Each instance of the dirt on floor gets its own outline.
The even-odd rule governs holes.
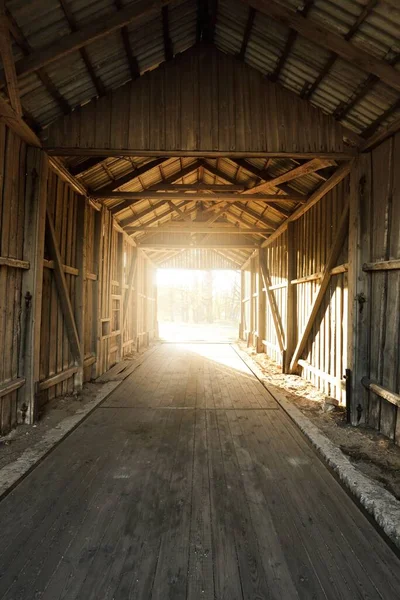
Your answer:
[[[400,500],[400,447],[387,438],[370,428],[354,428],[346,423],[345,407],[332,405],[330,401],[326,402],[326,396],[306,380],[296,375],[289,375],[283,374],[281,368],[264,354],[258,354],[241,342],[240,347],[256,362],[263,372],[267,381],[282,389],[286,398],[295,405],[337,446],[346,454],[352,463],[363,473],[379,483],[393,494],[396,498]]]
[[[34,446],[50,430],[56,427],[62,420],[73,415],[79,410],[85,407],[87,403],[95,399],[104,385],[100,383],[86,383],[83,388],[82,393],[78,395],[67,395],[53,400],[45,406],[36,424],[32,425],[22,424],[5,436],[0,436],[0,469],[15,460],[19,458],[24,451]]]

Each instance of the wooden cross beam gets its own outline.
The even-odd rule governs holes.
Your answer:
[[[89,194],[94,199],[126,199],[129,203],[124,202],[114,207],[118,209],[116,212],[123,210],[132,204],[136,201],[141,201],[145,199],[158,200],[161,196],[164,199],[190,199],[194,201],[229,201],[234,202],[240,200],[248,201],[250,200],[268,202],[299,202],[299,198],[295,195],[291,196],[275,194],[257,194],[250,198],[246,192],[240,193],[218,193],[209,194],[198,192],[193,193],[187,192],[175,192],[165,193],[146,190],[140,192],[104,192],[94,191]],[[302,203],[307,202],[307,196],[302,196]]]
[[[187,184],[174,184],[158,183],[148,188],[149,191],[168,192],[183,192],[187,191],[196,192],[208,191],[213,192],[241,192],[245,190],[245,186],[241,185],[225,184],[207,184],[203,183]]]
[[[336,164],[335,161],[324,159],[313,159],[305,163],[296,167],[281,175],[270,180],[255,186],[252,188],[245,191],[244,194],[250,195],[260,193],[277,186],[280,184],[287,182]],[[301,201],[301,195],[298,201]]]
[[[172,215],[175,211],[175,210],[168,207],[168,209],[160,214],[155,216],[146,223],[146,227],[156,223],[167,216]],[[190,202],[183,202],[178,205],[180,209],[181,208],[186,205],[190,205]],[[131,232],[131,228],[128,224],[125,229],[125,230],[129,235]],[[131,224],[139,220],[135,218],[134,220],[130,220],[130,224]],[[185,212],[190,212],[189,210]],[[154,211],[154,206],[153,209]]]
[[[326,263],[325,267],[316,296],[312,304],[311,310],[308,319],[295,349],[290,365],[290,372],[295,372],[300,358],[305,348],[308,339],[311,332],[320,307],[323,300],[331,278],[331,271],[336,264],[338,259],[348,232],[349,210],[349,203],[348,199],[346,205],[341,217]]]
[[[350,171],[350,163],[345,162],[341,165],[330,178],[323,183],[319,188],[312,193],[307,203],[301,206],[289,216],[286,220],[263,244],[264,247],[270,244],[282,234],[288,228],[288,223],[296,220],[304,214],[332,189],[348,175]]]
[[[64,271],[55,231],[53,221],[48,209],[47,208],[46,218],[47,230],[47,234],[46,238],[50,257],[54,262],[54,276],[68,337],[70,345],[71,353],[76,363],[80,366],[82,363],[82,357],[81,346],[79,338],[73,310]]]
[[[260,251],[260,269],[263,281],[264,288],[265,288],[273,320],[275,332],[280,350],[283,356],[285,349],[284,333],[280,315],[273,290],[270,289],[272,284],[266,262],[265,251]],[[284,363],[284,356],[283,361]]]
[[[219,243],[181,243],[167,242],[161,243],[147,242],[143,242],[137,245],[141,249],[156,249],[184,249],[205,248],[218,249],[223,248],[236,250],[237,249],[250,249],[254,250],[259,248],[259,244],[255,242],[253,243],[248,242],[240,243],[229,243],[225,242]]]
[[[242,229],[229,225],[220,224],[216,225],[201,225],[191,221],[191,225],[180,222],[176,222],[177,226],[173,226],[172,224],[166,225],[161,225],[157,227],[137,226],[129,229],[130,233],[142,232],[161,233],[209,233],[213,234],[217,233],[232,234],[255,234],[266,235],[271,231],[249,226],[249,229]]]
[[[93,196],[96,196],[101,193],[103,198],[105,194],[111,193],[115,190],[122,186],[135,181],[139,177],[143,175],[152,169],[159,166],[168,159],[163,157],[151,160],[130,172],[124,175],[110,183],[100,188],[93,192]]]

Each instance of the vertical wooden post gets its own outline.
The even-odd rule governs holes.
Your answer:
[[[117,263],[119,287],[120,299],[119,308],[120,306],[119,315],[119,327],[120,333],[119,338],[118,349],[117,362],[122,361],[123,353],[123,345],[124,333],[123,329],[124,317],[123,310],[124,288],[124,234],[121,232],[118,233],[117,248]]]
[[[249,300],[250,316],[249,331],[247,337],[247,346],[254,345],[253,342],[255,317],[254,312],[254,297],[253,299],[254,291],[254,261],[252,256],[249,263],[250,267],[250,295]]]
[[[241,269],[240,273],[241,277],[240,288],[240,316],[239,333],[239,337],[242,341],[244,339],[245,323],[245,315],[244,304],[243,299],[244,301],[245,285],[245,273],[244,269]]]
[[[76,260],[79,273],[76,283],[75,292],[75,317],[77,330],[80,342],[82,360],[74,379],[74,389],[78,392],[82,389],[84,377],[85,339],[85,318],[86,298],[87,288],[86,284],[87,280],[87,245],[86,240],[88,207],[88,202],[86,198],[82,196],[78,198],[76,240]]]
[[[288,225],[287,236],[287,307],[286,314],[285,345],[286,349],[285,356],[285,360],[283,366],[283,373],[290,373],[290,364],[297,341],[296,337],[297,327],[297,294],[296,285],[291,285],[291,281],[297,278],[296,267],[296,254],[295,223],[291,221]]]
[[[101,320],[102,314],[102,296],[103,248],[104,208],[103,210],[95,213],[94,252],[94,270],[97,275],[96,285],[94,287],[93,310],[94,314],[93,323],[93,332],[94,346],[96,349],[96,362],[93,369],[93,377],[95,378],[102,374],[101,366],[102,324]]]
[[[40,362],[40,342],[42,307],[43,271],[47,194],[48,164],[47,156],[42,150],[29,147],[27,151],[25,201],[24,259],[30,263],[30,269],[23,273],[21,295],[22,301],[21,324],[21,344],[19,360],[19,376],[25,378],[25,385],[18,391],[18,422],[27,422],[32,424],[36,418],[36,388],[39,380]]]
[[[136,324],[136,344],[137,352],[140,348],[140,344],[141,312],[141,300],[139,294],[139,283],[142,279],[142,255],[140,250],[138,248],[137,253],[137,262],[136,275],[134,283],[134,292],[136,312],[135,320]]]
[[[263,280],[261,270],[261,261],[264,260],[264,254],[263,250],[258,250],[258,266],[257,277],[258,299],[258,315],[257,338],[257,345],[256,349],[258,353],[264,352],[263,338],[265,337],[266,331],[266,296],[263,290]]]
[[[358,425],[367,422],[368,400],[368,394],[361,382],[362,378],[369,375],[370,300],[370,294],[368,274],[363,271],[362,265],[369,260],[370,245],[371,215],[371,154],[361,154],[351,172],[349,234],[348,304],[349,308],[348,329],[348,367],[351,379],[350,384],[345,388],[350,392],[351,398],[346,400],[347,407],[350,411],[350,421],[352,425]]]

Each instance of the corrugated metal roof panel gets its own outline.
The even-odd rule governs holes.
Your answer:
[[[52,45],[72,31],[59,0],[9,0],[6,6],[33,50]],[[351,43],[380,59],[392,60],[400,50],[400,12],[393,1],[378,3],[351,38]],[[272,74],[284,50],[290,30],[257,11],[244,58],[248,63],[265,74]],[[298,35],[279,76],[279,83],[298,94],[316,81],[332,53]],[[74,109],[99,94],[78,51],[47,66],[45,70],[59,92]],[[341,59],[336,61],[329,73],[324,77],[311,98],[311,102],[326,112],[331,113],[348,102],[367,78],[368,74]],[[117,88],[132,77],[121,35],[118,31],[85,47],[94,70],[106,90]],[[214,43],[223,51],[237,55],[241,49],[249,13],[249,5],[238,0],[219,0]],[[343,37],[348,33],[366,6],[366,0],[315,0],[307,16]],[[138,28],[128,27],[130,43],[141,72],[154,68],[164,61],[164,44],[161,14]],[[362,131],[397,101],[399,93],[379,82],[345,117],[344,124],[358,132]],[[19,81],[23,106],[44,126],[63,114],[63,109],[34,74],[21,77]],[[169,31],[174,53],[182,52],[196,43],[197,0],[178,0],[169,6]],[[116,0],[65,0],[79,28],[84,28],[98,19],[115,13],[118,9]],[[291,10],[302,10],[306,0],[275,0]],[[14,59],[22,57],[21,50],[14,44]],[[133,4],[138,0],[120,0],[122,6]],[[390,123],[394,113],[385,122]],[[395,68],[400,70],[400,60]]]

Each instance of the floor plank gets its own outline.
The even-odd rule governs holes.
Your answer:
[[[359,600],[398,600],[400,587],[400,561],[321,462],[304,437],[229,345],[215,344],[163,344],[118,387],[117,391],[69,436],[0,503],[0,600],[265,600]]]

